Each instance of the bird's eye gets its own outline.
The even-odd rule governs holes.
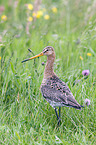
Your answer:
[[[47,52],[49,50],[47,49],[44,51]]]

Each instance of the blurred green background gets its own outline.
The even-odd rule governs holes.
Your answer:
[[[0,119],[0,144],[43,144],[62,144],[66,145],[70,144],[79,145],[95,144],[96,140],[96,121],[95,123],[96,117],[95,113],[96,111],[96,43],[96,0],[58,0],[60,1],[52,0],[48,1],[40,0],[0,0],[0,70]],[[57,122],[54,110],[43,98],[40,91],[40,86],[43,78],[43,74],[45,65],[43,67],[42,62],[46,63],[46,57],[43,57],[32,60],[23,64],[20,62],[23,60],[39,53],[48,45],[54,47],[56,55],[56,58],[54,66],[54,70],[58,76],[62,81],[66,82],[69,87],[74,95],[77,101],[81,104],[85,106],[81,111],[70,108],[63,107],[61,113],[61,118],[62,122],[59,128],[57,128]],[[89,70],[90,72],[89,76],[85,77],[81,74],[83,70]],[[84,105],[84,101],[87,97],[91,102],[89,106]],[[32,51],[32,53],[28,52],[29,47]]]

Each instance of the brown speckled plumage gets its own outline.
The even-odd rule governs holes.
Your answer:
[[[74,97],[69,88],[66,84],[67,83],[65,83],[58,78],[54,72],[53,67],[54,62],[55,58],[55,52],[53,47],[49,46],[48,46],[44,48],[43,52],[45,52],[45,53],[49,51],[52,51],[52,54],[48,55],[49,54],[44,54],[47,55],[47,62],[45,67],[44,76],[41,86],[41,91],[43,96],[50,104],[54,109],[57,106],[61,106],[72,107],[77,109],[81,109],[81,105],[78,104]]]
[[[43,96],[47,101],[55,110],[58,121],[59,119],[58,123],[59,125],[60,121],[60,108],[61,106],[72,107],[77,109],[81,109],[82,106],[80,105],[79,104],[75,99],[69,88],[66,84],[67,83],[65,83],[58,78],[54,72],[53,66],[54,64],[55,56],[55,52],[53,47],[52,46],[49,46],[45,47],[41,53],[31,58],[27,59],[21,62],[29,61],[27,60],[33,59],[40,56],[45,55],[47,56],[47,61],[44,72],[44,76],[41,86],[41,91]],[[59,117],[57,112],[56,110],[56,107],[59,106]]]
[[[41,91],[43,96],[50,104],[54,109],[57,105],[58,106],[60,107],[61,106],[72,107],[77,109],[81,109],[81,105],[78,104],[70,90],[68,86],[55,75],[51,77],[46,80],[46,83],[41,85]]]

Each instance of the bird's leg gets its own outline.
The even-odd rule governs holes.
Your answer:
[[[59,117],[56,109],[55,107],[55,111],[57,118],[58,122],[57,125],[59,126],[61,121],[60,116],[61,107],[59,107]]]
[[[58,114],[56,109],[55,107],[55,112],[57,117],[57,121],[59,119]]]
[[[60,106],[59,109],[59,117],[60,119],[61,108]]]
[[[59,107],[59,116],[58,121],[58,125],[60,125],[61,119],[60,119],[61,107]]]
[[[60,125],[61,119],[60,120],[61,111],[61,107],[59,107],[59,114],[58,125]]]

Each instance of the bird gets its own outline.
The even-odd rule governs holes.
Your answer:
[[[67,84],[60,79],[59,78],[56,74],[55,74],[53,66],[54,66],[55,56],[55,52],[53,47],[52,46],[49,46],[45,47],[41,53],[30,58],[23,60],[22,63],[38,57],[45,56],[43,55],[47,56],[47,61],[45,66],[44,75],[41,85],[41,91],[42,95],[45,99],[54,109],[57,117],[57,122],[58,120],[57,124],[60,125],[61,120],[60,117],[61,111],[61,107],[65,106],[67,107],[71,107],[77,109],[81,109],[83,106],[78,103],[75,99],[75,98],[67,85]],[[59,107],[59,114],[57,111],[57,107]]]

